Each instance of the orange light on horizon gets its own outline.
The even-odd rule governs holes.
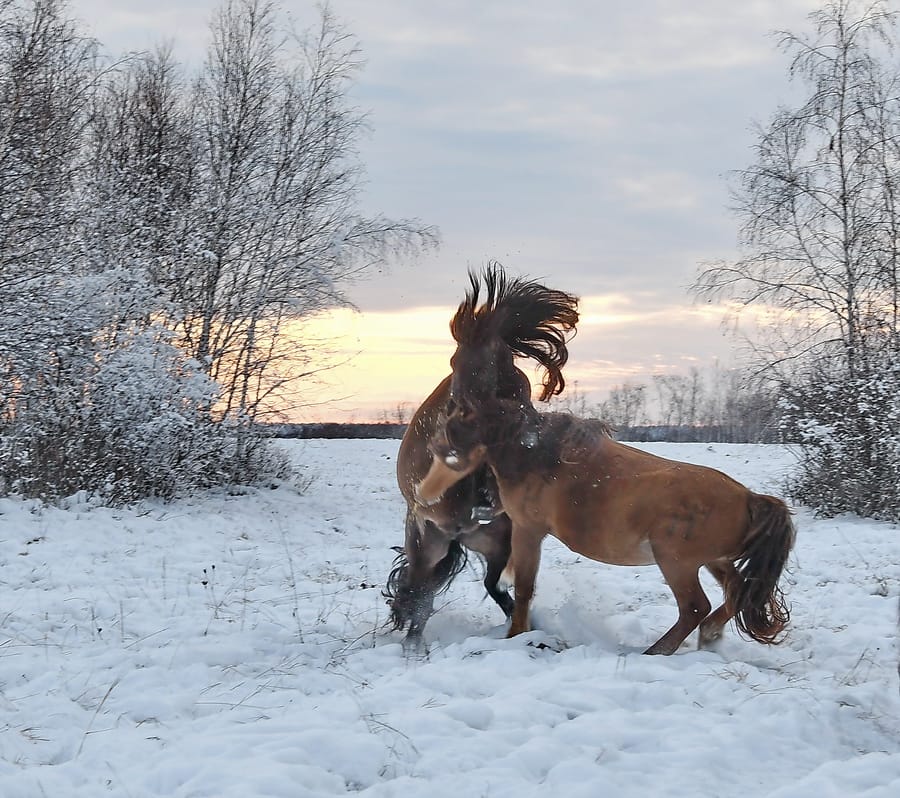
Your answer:
[[[301,323],[296,337],[320,341],[326,366],[314,379],[301,385],[301,410],[293,414],[298,421],[322,421],[369,422],[395,419],[400,408],[408,417],[447,374],[455,345],[448,328],[455,307],[427,306],[389,312],[357,312],[343,307],[321,313]],[[566,382],[599,401],[599,393],[623,381],[677,371],[689,361],[709,361],[719,356],[719,352],[673,353],[679,336],[691,332],[714,348],[710,333],[716,331],[728,311],[727,305],[664,305],[616,294],[582,297],[579,332],[570,346],[571,358],[565,369]],[[536,385],[536,373],[525,361],[518,363]],[[651,341],[641,339],[651,330]]]
[[[449,360],[455,347],[447,326],[453,311],[440,307],[417,307],[393,312],[357,312],[347,308],[329,310],[304,321],[303,330],[313,330],[317,340],[322,341],[330,365],[317,376],[316,383],[302,386],[302,403],[307,406],[300,415],[302,421],[381,421],[394,415],[399,404],[412,411],[450,371]]]

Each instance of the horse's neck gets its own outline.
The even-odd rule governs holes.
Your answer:
[[[527,401],[531,392],[531,384],[526,374],[521,369],[511,364],[509,370],[502,370],[498,380],[498,396],[505,400]]]
[[[488,445],[487,458],[498,479],[502,481],[518,480],[537,469],[536,455],[541,443],[541,416],[537,413],[523,411],[519,417],[500,426],[495,441]]]

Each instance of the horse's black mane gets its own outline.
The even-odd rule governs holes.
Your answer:
[[[583,451],[592,450],[601,438],[612,438],[612,429],[609,424],[599,419],[591,418],[581,418],[568,413],[539,413],[540,421],[540,437],[544,440],[556,459],[571,460]]]
[[[591,418],[582,418],[564,412],[539,412],[531,403],[497,399],[482,406],[477,423],[478,430],[452,430],[453,422],[448,422],[447,433],[455,444],[470,436],[479,438],[503,463],[503,477],[518,480],[535,471],[545,476],[551,476],[562,462],[573,463],[578,462],[594,450],[601,439],[612,437],[612,429],[606,422]]]
[[[516,356],[535,359],[545,370],[540,399],[544,401],[561,392],[566,384],[561,371],[568,359],[567,338],[574,332],[578,318],[578,297],[523,278],[509,279],[500,264],[492,261],[479,275],[469,270],[470,288],[451,321],[450,330],[455,340],[461,345],[478,346],[492,338],[500,338]],[[480,305],[482,280],[487,294]]]

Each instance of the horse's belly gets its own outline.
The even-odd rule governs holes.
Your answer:
[[[656,564],[656,560],[649,540],[645,538],[625,539],[611,535],[597,534],[596,530],[581,531],[568,529],[550,532],[573,551],[594,560],[614,565],[627,566],[639,566]]]
[[[649,540],[643,540],[634,546],[617,561],[610,564],[623,565],[629,565],[638,566],[655,564],[656,560]]]

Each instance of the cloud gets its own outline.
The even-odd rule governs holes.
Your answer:
[[[801,29],[818,0],[692,0],[646,0],[639,5],[597,0],[520,0],[516,2],[380,0],[334,0],[332,9],[360,41],[366,65],[351,93],[352,102],[368,112],[373,132],[359,144],[369,180],[361,201],[362,212],[419,218],[441,227],[444,244],[439,253],[401,264],[348,288],[349,297],[367,313],[402,314],[413,307],[455,307],[466,287],[466,269],[497,257],[514,273],[544,278],[547,283],[590,297],[613,296],[633,301],[614,306],[624,323],[585,325],[572,347],[597,386],[610,374],[636,373],[719,356],[729,349],[713,321],[692,314],[685,290],[700,262],[735,257],[737,225],[729,210],[727,175],[753,162],[751,121],[767,118],[790,91],[786,59],[768,33],[775,29]],[[74,0],[73,7],[114,52],[173,38],[177,55],[195,62],[202,56],[215,0],[160,0],[151,6],[138,0]],[[365,322],[355,332],[358,349],[377,352],[386,340]],[[409,370],[428,371],[426,360],[392,338]],[[313,6],[288,4],[301,28],[316,18]],[[426,324],[409,325],[413,337],[425,334]]]
[[[71,11],[107,49],[113,56],[130,51],[152,50],[159,44],[171,42],[174,46],[176,56],[185,62],[201,63],[208,41],[208,24],[219,3],[208,0],[155,0],[151,3],[138,0],[70,0]]]
[[[696,180],[687,174],[669,171],[660,172],[620,177],[615,181],[624,197],[639,209],[658,209],[681,211],[690,210],[698,205],[698,191],[696,187]]]

